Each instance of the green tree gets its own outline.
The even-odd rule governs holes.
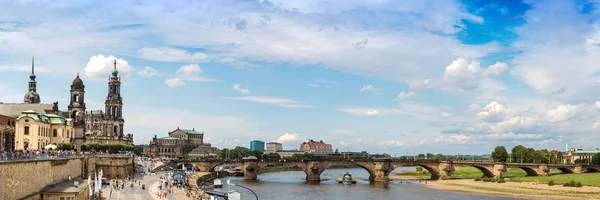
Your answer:
[[[425,158],[425,154],[421,154],[423,153],[419,154],[418,153],[417,158]]]
[[[561,153],[560,150],[557,154],[556,158],[555,158],[553,163],[555,164],[559,164],[562,163],[563,157],[562,151]]]
[[[445,160],[446,158],[446,156],[442,155],[444,154],[439,153],[434,156],[436,160]]]
[[[496,162],[506,162],[508,158],[508,154],[506,148],[503,146],[497,146],[493,151],[491,154],[491,158]]]
[[[435,154],[429,153],[426,154],[427,159],[434,159],[435,156],[433,155]]]
[[[600,153],[595,154],[592,158],[591,163],[596,165],[600,165]]]
[[[141,156],[143,152],[145,145],[135,145],[135,146],[134,150],[133,150],[136,155]]]
[[[525,158],[527,149],[525,146],[521,145],[517,145],[511,149],[511,156],[512,160],[511,162],[517,163],[521,163],[526,162]]]
[[[383,157],[388,158],[392,157],[391,156],[390,154],[384,153],[383,152]]]
[[[540,155],[538,155],[539,163],[549,164],[547,163],[549,163],[552,156],[551,156],[549,151],[546,149],[542,149],[536,152]]]

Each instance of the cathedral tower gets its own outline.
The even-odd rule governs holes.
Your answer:
[[[77,77],[73,80],[71,87],[70,94],[70,102],[68,108],[69,118],[72,118],[74,121],[74,125],[77,129],[77,127],[85,127],[85,112],[86,108],[85,99],[85,86],[79,76],[79,73],[77,73]]]
[[[29,84],[28,88],[28,92],[25,94],[24,99],[24,103],[39,104],[40,102],[40,97],[38,93],[37,92],[37,87],[36,76],[34,72],[34,55],[32,55],[32,65]]]
[[[107,134],[112,136],[124,137],[123,130],[124,120],[122,116],[122,108],[123,104],[122,102],[122,98],[120,94],[120,78],[118,75],[118,71],[116,67],[117,63],[115,59],[114,63],[114,67],[110,77],[108,85],[109,89],[107,97],[105,103],[105,116],[109,123],[106,126]]]

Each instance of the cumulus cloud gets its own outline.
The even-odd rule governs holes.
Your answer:
[[[387,146],[398,147],[403,146],[403,143],[399,141],[395,140],[391,140],[389,141],[385,141],[378,143],[381,145]]]
[[[584,109],[582,105],[559,105],[559,106],[553,109],[547,111],[547,120],[551,122],[557,122],[566,121],[574,118],[578,116],[579,116],[580,112]]]
[[[234,90],[243,94],[245,94],[249,93],[249,89],[247,88],[242,88],[240,84],[233,84],[233,90]]]
[[[360,88],[361,93],[362,92],[371,92],[373,94],[381,94],[380,90],[372,85],[366,85]]]
[[[303,139],[298,135],[300,134],[292,133],[286,133],[278,137],[275,141],[279,143],[294,143],[301,142]]]
[[[414,92],[405,92],[403,91],[398,94],[396,99],[398,100],[402,100],[410,98],[416,96],[416,93]]]
[[[144,76],[148,77],[155,76],[158,74],[158,71],[155,69],[149,66],[145,66],[143,69],[138,71],[137,74],[139,76]]]
[[[489,76],[497,76],[501,74],[507,70],[508,69],[508,65],[506,63],[498,62],[493,65],[492,65],[485,69],[485,74]]]
[[[485,106],[481,111],[477,113],[477,116],[482,119],[486,122],[497,122],[502,121],[507,110],[505,110],[504,106],[494,101]]]
[[[91,56],[84,70],[86,76],[95,77],[109,77],[115,65],[114,63],[116,59],[116,67],[120,74],[125,76],[129,75],[131,71],[131,67],[127,61],[121,58],[117,58],[112,55],[106,56],[102,54]]]
[[[209,82],[216,81],[218,80],[207,78],[206,78],[202,76],[204,71],[200,68],[198,64],[192,64],[188,65],[185,65],[180,67],[177,71],[174,78],[170,78],[165,81],[165,82],[169,87],[184,86],[186,81],[199,82]]]

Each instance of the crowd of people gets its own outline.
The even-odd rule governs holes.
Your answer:
[[[102,155],[116,155],[114,154],[110,154],[106,152],[100,151],[87,151],[65,150],[55,150],[50,149],[46,150],[24,150],[6,151],[0,150],[0,161],[7,161],[30,160],[40,160],[60,158],[71,158],[91,156]],[[123,151],[117,155],[131,155],[131,152]]]

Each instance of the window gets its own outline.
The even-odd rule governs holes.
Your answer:
[[[24,135],[29,135],[29,126],[25,126],[24,129]]]
[[[71,131],[67,130],[67,138],[71,137],[70,136],[70,132]]]
[[[25,119],[25,122],[29,122],[29,119]]]
[[[53,137],[57,137],[57,129],[53,129]]]

